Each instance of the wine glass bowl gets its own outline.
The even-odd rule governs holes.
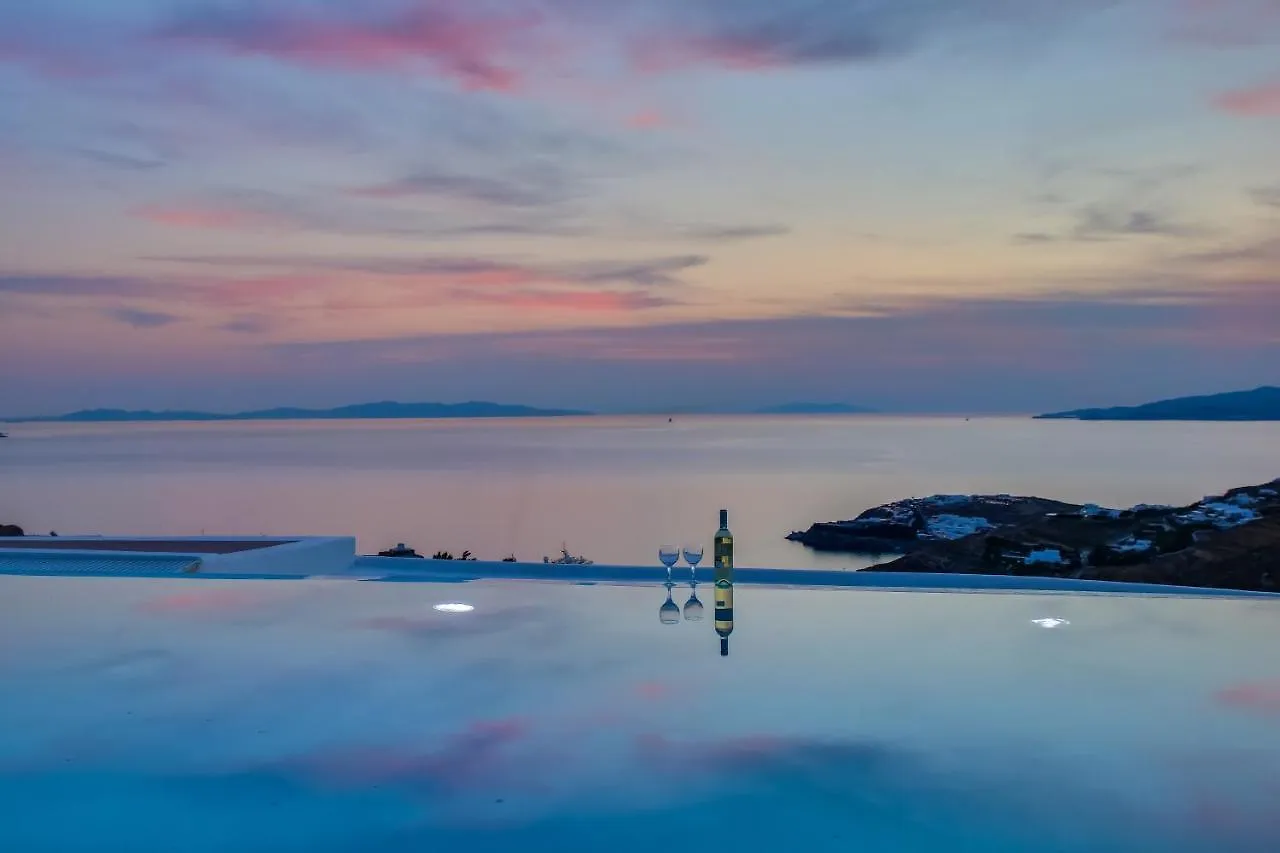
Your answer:
[[[661,606],[659,612],[660,622],[665,625],[671,625],[676,624],[680,621],[681,615],[680,607],[672,600],[672,589],[674,584],[666,583],[667,595],[665,602]]]
[[[686,621],[695,622],[702,621],[704,617],[704,606],[701,601],[697,598],[696,589],[696,584],[691,584],[691,592],[690,597],[683,607],[683,616]]]
[[[704,555],[704,546],[701,544],[686,544],[682,550],[684,559],[689,565],[691,569],[691,579],[696,579],[696,570]]]
[[[672,569],[680,557],[680,549],[674,546],[670,546],[664,545],[659,548],[659,558],[662,563],[667,569],[667,579],[670,583]]]

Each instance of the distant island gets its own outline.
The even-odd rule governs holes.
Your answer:
[[[455,404],[435,403],[404,403],[385,401],[345,406],[329,409],[279,408],[224,414],[195,411],[167,411],[103,409],[84,410],[56,416],[13,418],[6,419],[11,423],[52,422],[59,423],[146,422],[181,421],[185,422],[354,419],[436,419],[459,418],[520,418],[582,416],[591,412],[565,409],[549,409],[475,401]]]
[[[875,413],[875,409],[842,403],[800,402],[795,402],[758,409],[753,413],[763,415],[823,415],[846,414],[864,414]]]
[[[1038,419],[1117,420],[1146,421],[1166,420],[1235,421],[1265,421],[1280,420],[1280,387],[1264,386],[1252,390],[1168,399],[1137,406],[1083,409],[1037,415]]]

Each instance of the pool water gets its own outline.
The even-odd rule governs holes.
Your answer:
[[[721,657],[711,621],[710,585],[698,587],[707,618],[662,625],[663,587],[508,581],[453,583],[0,577],[0,851],[654,851],[1228,851],[1280,850],[1280,622],[1274,600],[1003,593],[942,593],[740,587],[729,657]],[[686,584],[673,590],[677,606],[690,596]]]

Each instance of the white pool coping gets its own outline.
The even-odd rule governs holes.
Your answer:
[[[0,575],[59,577],[108,577],[273,580],[323,579],[377,582],[461,583],[491,580],[593,584],[659,585],[667,581],[667,570],[660,566],[614,565],[574,565],[442,560],[356,556],[354,537],[275,536],[263,537],[58,537],[58,549],[30,547],[48,538],[24,537],[24,548],[6,548],[0,540]],[[1172,597],[1280,599],[1280,593],[1029,576],[883,572],[746,567],[734,569],[734,585],[839,589],[871,589],[928,592],[987,592],[1142,595]],[[268,547],[222,554],[182,550],[183,543],[262,542]],[[148,551],[94,549],[105,539],[148,542]],[[684,567],[674,571],[671,579],[680,586],[689,584],[690,570]],[[711,585],[712,569],[704,568],[696,575],[701,584]],[[72,541],[83,548],[67,548]],[[160,546],[172,542],[172,551]]]
[[[1255,591],[1028,576],[795,569],[745,567],[734,569],[734,584],[800,588],[807,587],[837,589],[867,588],[889,590],[946,592],[973,591],[1092,594],[1120,594],[1195,597],[1280,599],[1280,593]],[[468,562],[376,557],[359,557],[352,568],[352,573],[367,581],[400,582],[465,582],[485,580],[543,581],[582,584],[661,584],[667,580],[666,567],[613,565],[572,566],[538,563]],[[673,572],[672,581],[687,587],[690,577],[688,566]],[[712,585],[713,571],[704,567],[696,574],[699,585]]]

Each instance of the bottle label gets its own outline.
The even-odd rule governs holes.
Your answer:
[[[714,544],[714,563],[717,568],[732,568],[733,541],[731,537],[717,537]]]

